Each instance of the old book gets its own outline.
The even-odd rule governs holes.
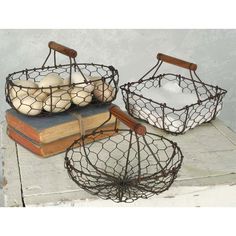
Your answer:
[[[109,118],[109,105],[105,105],[101,106],[91,104],[90,106],[79,108],[75,111],[66,112],[52,116],[38,117],[31,117],[23,115],[12,109],[6,111],[6,118],[8,125],[12,127],[16,130],[28,137],[32,140],[37,143],[50,143],[62,138],[63,138],[79,134],[83,131],[92,130],[99,126]],[[113,115],[110,120],[105,124],[113,124],[116,119]]]
[[[32,152],[38,155],[43,157],[47,157],[66,151],[66,150],[74,141],[79,139],[82,136],[79,134],[72,135],[49,143],[38,143],[28,137],[24,134],[20,132],[12,127],[8,125],[7,130],[8,136],[19,144],[21,145]],[[102,139],[115,134],[115,128],[117,128],[117,124],[113,123],[113,124],[104,125],[103,127],[97,130],[98,133],[100,129],[105,130],[111,130],[111,132],[100,133],[95,135],[93,139],[88,139],[87,138],[86,143],[93,142],[91,141]],[[94,130],[87,130],[86,133],[89,133],[88,134]],[[79,141],[76,146],[80,145]]]

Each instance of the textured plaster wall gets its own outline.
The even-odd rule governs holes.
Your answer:
[[[0,121],[4,121],[4,112],[8,107],[5,101],[4,94],[4,88],[5,78],[9,73],[26,68],[30,68],[41,65],[48,52],[47,43],[51,40],[57,41],[75,49],[78,51],[78,60],[82,62],[94,62],[113,65],[120,71],[120,84],[129,81],[138,79],[142,74],[156,62],[155,56],[157,52],[161,52],[194,62],[198,64],[198,75],[205,81],[211,84],[219,85],[228,90],[228,93],[225,99],[223,111],[219,117],[224,120],[227,125],[236,131],[236,111],[235,107],[236,103],[236,30],[0,30]],[[120,93],[116,102],[123,106]],[[66,61],[66,58],[60,57],[62,63]]]
[[[130,81],[135,81],[151,67],[156,61],[155,57],[158,52],[166,53],[198,64],[198,75],[206,82],[223,87],[229,91],[224,101],[224,107],[220,117],[231,128],[236,131],[236,69],[236,30],[0,30],[0,125],[4,120],[4,112],[9,106],[5,103],[4,90],[5,78],[9,73],[27,68],[31,68],[42,65],[43,62],[48,52],[47,43],[52,40],[57,41],[78,51],[78,60],[81,62],[94,62],[108,65],[112,65],[118,69],[120,74],[120,84]],[[124,107],[120,93],[115,103]],[[62,56],[58,60],[62,63],[67,62],[66,58]],[[1,160],[0,162],[0,183],[1,181]],[[2,203],[0,188],[0,207]],[[183,71],[179,69],[179,74]]]

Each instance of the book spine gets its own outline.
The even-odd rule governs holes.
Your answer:
[[[40,134],[34,129],[30,126],[29,126],[25,123],[9,113],[6,113],[6,120],[8,124],[9,125],[15,129],[19,131],[32,139],[36,142],[41,142]]]
[[[38,146],[35,145],[31,142],[16,132],[12,130],[14,129],[8,128],[7,127],[7,132],[8,136],[16,142],[24,147],[37,155],[41,156],[45,156],[45,155],[42,151],[42,149]]]
[[[46,144],[38,143],[33,142],[32,140],[23,134],[20,133],[13,128],[9,126],[8,125],[7,130],[8,136],[15,141],[30,151],[42,157],[47,157],[66,151],[66,150],[74,141],[78,139],[82,137],[78,134],[49,143]],[[91,142],[111,136],[115,134],[114,128],[115,130],[115,124],[111,124],[106,126],[101,129],[104,131],[108,131],[108,132],[101,133],[97,133],[94,137],[93,135],[89,135],[89,137],[85,141],[86,144]],[[78,147],[80,143],[78,142],[76,146]]]

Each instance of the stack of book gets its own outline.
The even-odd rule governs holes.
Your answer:
[[[98,106],[96,105],[91,105],[86,107],[80,108],[75,111],[67,112],[51,116],[33,117],[23,115],[12,109],[6,110],[7,130],[8,136],[16,142],[36,154],[43,157],[48,157],[63,152],[76,140],[80,138],[82,134],[87,134],[91,133],[108,119],[110,115],[109,109],[109,105]],[[118,123],[115,117],[111,115],[111,119],[97,130],[114,130],[118,127]],[[114,134],[114,132],[105,133],[107,134],[96,135],[96,139],[101,139]]]

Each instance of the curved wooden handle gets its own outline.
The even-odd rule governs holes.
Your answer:
[[[158,59],[167,63],[168,63],[184,68],[189,69],[195,71],[197,69],[197,65],[193,63],[188,62],[174,57],[160,53],[157,54],[157,59]]]
[[[57,43],[53,41],[50,41],[48,44],[49,48],[61,53],[72,58],[75,58],[77,56],[77,52],[73,49],[67,47]]]
[[[126,125],[132,130],[138,134],[143,136],[144,135],[146,134],[146,127],[139,123],[127,114],[120,109],[117,105],[111,105],[109,109],[112,115],[113,115]]]

